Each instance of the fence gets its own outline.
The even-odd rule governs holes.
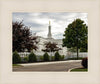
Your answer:
[[[76,58],[77,57],[77,53],[73,53],[71,52],[66,54],[68,55],[65,57],[66,59],[69,58]],[[82,57],[83,58],[88,56],[88,53],[86,52],[79,52],[79,57]]]
[[[28,52],[19,52],[20,57],[26,57],[31,53]]]
[[[76,58],[77,57],[77,53],[74,53],[70,52],[69,54],[69,51],[65,57],[64,55],[64,59],[72,58]],[[19,52],[19,54],[21,58],[26,57],[31,53],[29,52]],[[80,55],[78,56],[83,58],[88,56],[88,53],[86,52],[81,52],[78,54]],[[40,61],[41,61],[41,56],[43,55],[39,56],[41,55],[37,55],[37,60]]]
[[[30,52],[20,52],[18,53],[22,59],[23,61],[23,58],[29,56]],[[41,56],[37,56],[39,55],[35,56],[37,57],[37,61],[41,61]]]

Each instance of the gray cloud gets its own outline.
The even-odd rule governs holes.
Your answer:
[[[61,38],[63,37],[63,33],[68,24],[70,23],[77,18],[79,18],[83,20],[84,20],[85,23],[88,24],[87,19],[87,13],[72,13],[62,12],[56,13],[58,12],[54,13],[45,12],[37,13],[28,13],[14,12],[12,15],[13,21],[22,21],[23,19],[23,23],[27,26],[31,27],[31,31],[33,32],[37,32],[37,35],[40,35],[44,37],[48,37],[46,35],[48,32],[48,23],[50,19],[51,22],[53,37],[57,39],[57,38]]]

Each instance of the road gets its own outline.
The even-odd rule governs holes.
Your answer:
[[[27,72],[32,71],[41,72],[42,71],[51,72],[55,71],[53,72],[58,71],[62,72],[60,71],[65,72],[66,72],[70,69],[73,68],[82,67],[81,62],[82,61],[75,62],[77,61],[73,62],[62,62],[60,63],[61,62],[57,63],[52,64],[54,63],[49,64],[35,65],[26,66],[18,67],[13,67],[13,71],[22,72]]]

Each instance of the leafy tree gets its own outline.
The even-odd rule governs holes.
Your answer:
[[[45,61],[49,61],[49,56],[47,52],[43,55],[43,60]]]
[[[57,47],[57,44],[53,42],[54,43],[50,42],[47,42],[44,44],[45,48],[46,49],[42,49],[42,51],[47,52],[53,53],[53,52],[61,50],[61,48]],[[51,54],[51,56],[52,56],[52,55]],[[50,59],[51,59],[51,58],[50,57]]]
[[[72,48],[68,48],[67,51],[74,52],[76,52],[76,47]]]
[[[74,20],[71,24],[69,24],[64,33],[63,46],[65,46],[69,48],[76,48],[77,54],[77,60],[78,58],[78,50],[81,48],[85,48],[87,51],[87,37],[88,39],[87,28],[88,28],[86,24],[85,24],[83,20],[79,19]]]
[[[52,52],[61,50],[61,48],[57,47],[57,44],[53,42],[54,43],[51,42],[47,42],[43,45],[45,45],[45,49],[43,49],[43,51],[50,52]]]
[[[13,53],[13,64],[16,64],[21,62],[21,59],[17,51],[16,51],[14,52]]]
[[[29,60],[27,61],[32,62],[36,62],[37,60],[36,56],[32,51],[29,55],[29,59],[28,57]]]
[[[87,52],[87,46],[88,40],[87,42],[87,37],[83,40],[83,44],[81,45],[80,52]]]
[[[32,37],[32,35],[30,31],[30,28],[24,25],[23,22],[24,21],[18,22],[17,21],[12,23],[13,33],[13,38],[12,36],[13,40],[13,51],[15,51],[15,50],[19,52],[23,52],[26,48],[28,51],[32,51],[30,50],[35,49],[36,51],[37,48],[36,43],[39,43],[35,40],[37,40],[37,37],[35,36]]]

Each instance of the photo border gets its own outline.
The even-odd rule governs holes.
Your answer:
[[[0,3],[0,19],[1,17],[0,23],[1,21],[0,28],[0,54],[1,52],[0,61],[0,83],[3,84],[35,84],[33,83],[38,84],[100,84],[100,65],[99,67],[100,61],[99,62],[100,56],[100,46],[99,48],[100,42],[100,37],[99,39],[100,32],[99,34],[100,26],[99,24],[100,20],[100,1],[98,0],[1,0]],[[88,61],[89,66],[88,68],[88,72],[12,72],[12,13],[15,12],[84,12],[88,13]]]

